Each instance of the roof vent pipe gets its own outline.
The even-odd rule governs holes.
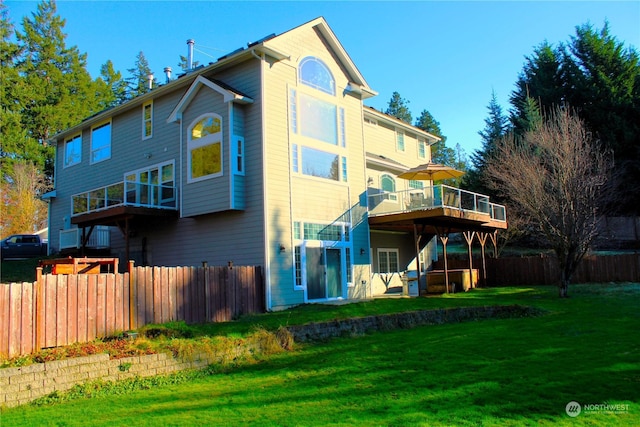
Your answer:
[[[154,75],[152,73],[147,76],[148,82],[148,86],[149,90],[153,89],[153,85]]]
[[[165,66],[164,71],[166,78],[166,83],[169,83],[171,79],[172,68],[170,67],[166,67]]]
[[[187,42],[188,47],[187,66],[187,71],[188,71],[192,70],[193,66],[193,52],[195,41],[192,39],[188,39]]]

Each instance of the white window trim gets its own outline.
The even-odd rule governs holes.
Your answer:
[[[153,136],[153,101],[145,102],[142,106],[142,140],[146,140],[152,138]],[[150,116],[149,120],[145,119],[145,108],[150,105]],[[148,120],[151,123],[150,134],[146,136],[146,124]]]
[[[224,175],[224,123],[222,118],[219,114],[213,113],[205,113],[193,120],[187,129],[187,183],[194,183],[219,177]],[[200,177],[194,178],[191,177],[192,171],[191,167],[192,157],[191,152],[194,148],[198,148],[203,146],[215,144],[216,143],[220,143],[220,172]],[[211,116],[219,119],[221,127],[218,140],[217,134],[207,136],[199,139],[194,142],[191,138],[191,133],[194,126],[204,118]]]
[[[288,98],[288,132],[290,136],[291,145],[297,145],[297,171],[294,170],[294,165],[293,150],[292,148],[291,171],[298,176],[323,182],[337,183],[342,185],[348,184],[348,174],[347,181],[343,180],[342,167],[343,158],[347,158],[347,167],[349,167],[349,160],[347,144],[347,121],[346,117],[347,113],[346,108],[338,103],[336,97],[302,83],[299,87],[288,86],[287,90]],[[335,105],[336,109],[336,144],[316,139],[303,135],[301,129],[301,124],[300,111],[298,107],[301,94],[315,98]],[[305,147],[329,153],[339,156],[339,179],[335,180],[304,174],[302,171],[302,148]],[[292,128],[294,121],[296,129]],[[293,100],[296,105],[291,105]]]
[[[396,129],[395,133],[396,139],[396,151],[399,152],[405,152],[406,148],[406,140],[404,131],[400,129]],[[400,139],[402,139],[402,148],[399,147]]]
[[[233,162],[234,174],[244,176],[245,174],[245,142],[244,137],[234,135],[233,138],[234,143],[232,148],[233,154]],[[240,167],[237,166],[240,162]],[[240,147],[240,150],[237,148]]]
[[[396,273],[400,272],[400,264],[399,249],[397,248],[378,248],[376,252],[377,252],[377,273],[380,274],[385,274]],[[388,254],[391,253],[396,253],[397,258],[398,262],[398,271],[394,272],[381,272],[380,263],[380,257],[382,253]],[[389,259],[387,254],[387,256],[387,263]]]
[[[111,119],[100,123],[91,127],[90,144],[90,164],[95,164],[111,159],[111,154],[113,135],[113,129],[112,120]],[[111,126],[110,127],[109,153],[109,156],[99,160],[95,161],[93,159],[93,155],[95,151],[93,145],[93,136],[94,130],[95,130],[107,125]]]
[[[64,143],[63,167],[63,168],[67,168],[81,163],[82,161],[82,132],[71,137],[66,139]],[[67,146],[70,142],[75,141],[76,138],[80,138],[80,155],[78,161],[71,163],[67,163]]]
[[[426,159],[427,157],[427,144],[425,140],[421,138],[417,138],[417,157],[421,159]],[[424,156],[420,156],[421,147],[423,147]]]

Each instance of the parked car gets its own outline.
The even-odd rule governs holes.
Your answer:
[[[16,234],[3,239],[0,245],[0,255],[2,260],[10,258],[25,258],[36,257],[46,255],[47,249],[47,244],[41,241],[40,237],[38,235],[30,234]]]

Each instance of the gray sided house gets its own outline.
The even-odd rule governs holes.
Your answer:
[[[387,292],[401,281],[398,273],[409,269],[423,272],[434,258],[437,227],[445,224],[447,232],[457,230],[463,222],[468,229],[505,229],[504,210],[493,215],[497,205],[489,204],[487,196],[473,195],[473,209],[460,204],[465,195],[457,190],[458,202],[444,194],[450,189],[427,182],[398,179],[399,174],[430,160],[430,146],[439,138],[363,105],[365,100],[375,95],[323,18],[318,18],[282,34],[269,36],[189,72],[128,102],[98,114],[56,136],[55,190],[49,193],[49,246],[53,252],[96,248],[108,251],[125,265],[129,258],[139,265],[170,266],[228,265],[263,265],[266,281],[266,306],[270,311],[308,302],[367,298]]]

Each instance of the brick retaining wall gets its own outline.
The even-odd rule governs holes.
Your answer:
[[[56,391],[62,392],[70,389],[75,385],[95,380],[116,381],[138,376],[143,377],[168,374],[187,369],[203,369],[211,363],[219,362],[221,357],[210,356],[204,353],[196,355],[190,360],[183,360],[164,353],[110,360],[107,353],[90,356],[54,361],[26,366],[0,369],[0,406],[12,407],[27,403]],[[540,315],[543,311],[536,308],[517,305],[502,306],[460,307],[418,311],[340,320],[287,327],[296,342],[327,339],[331,337],[361,335],[368,332],[483,319],[498,318],[526,317]],[[248,346],[234,348],[237,355],[255,350]]]
[[[210,363],[206,355],[199,355],[192,361],[176,359],[172,355],[164,353],[130,357],[110,360],[108,354],[104,353],[85,357],[73,358],[30,365],[29,366],[0,369],[0,406],[12,407],[26,403],[56,391],[67,391],[75,385],[95,380],[114,381],[136,377],[146,377],[158,375],[164,375],[187,369],[202,369]]]

